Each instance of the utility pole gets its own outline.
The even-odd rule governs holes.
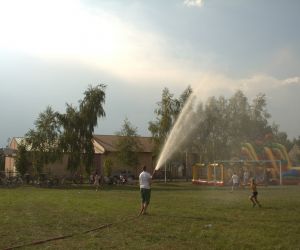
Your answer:
[[[186,156],[185,159],[186,157],[185,162],[185,169],[186,181],[188,181],[188,151],[186,148],[186,153],[185,151],[186,154]]]
[[[165,184],[167,181],[167,173],[166,175],[167,171],[166,173],[167,167],[167,163],[165,161]]]

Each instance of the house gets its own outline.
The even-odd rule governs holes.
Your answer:
[[[21,137],[14,137],[11,141],[9,145],[9,147],[5,148],[4,152],[5,162],[5,172],[10,173],[14,173],[16,172],[15,163],[15,158],[17,151],[17,146],[21,143],[22,139]]]
[[[117,159],[117,155],[118,151],[116,146],[118,141],[121,137],[114,135],[94,135],[93,142],[95,154],[93,167],[91,171],[97,171],[103,173],[103,169],[104,163],[106,159],[110,159],[113,163],[112,170],[113,173],[118,171],[131,170],[136,177],[141,170],[143,165],[147,165],[149,167],[149,171],[152,171],[154,168],[153,147],[154,145],[151,137],[143,137],[139,136],[135,138],[140,146],[140,151],[138,154],[139,166],[133,170],[123,164]],[[25,140],[21,137],[13,137],[9,145],[9,150],[6,152],[10,152],[5,155],[5,171],[9,173],[16,173],[15,160],[16,153],[19,145]],[[63,176],[67,176],[71,174],[67,169],[67,154],[61,160],[44,166],[43,172],[48,173],[52,175]],[[83,173],[84,171],[84,167],[82,167],[80,172]],[[30,146],[28,146],[27,150],[30,151]]]
[[[133,173],[136,177],[141,170],[142,170],[142,166],[145,165],[149,168],[149,171],[153,171],[155,166],[154,165],[154,160],[153,151],[154,145],[151,137],[142,137],[140,136],[136,137],[137,142],[140,148],[140,152],[138,152],[138,158],[139,164],[136,169],[132,170],[127,166],[126,166],[117,159],[117,155],[118,151],[116,146],[118,142],[121,138],[121,136],[111,135],[94,135],[93,142],[96,156],[95,159],[99,158],[101,167],[104,166],[105,159],[111,159],[113,163],[112,172],[115,172],[127,170],[136,171]]]

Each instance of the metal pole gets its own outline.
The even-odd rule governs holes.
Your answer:
[[[187,172],[188,166],[187,168],[188,160],[188,152],[186,149],[186,157],[185,161],[186,159],[185,169],[186,181],[188,181],[188,170]]]
[[[280,185],[282,185],[282,169],[281,160],[279,161],[280,173]]]
[[[165,184],[167,182],[166,169],[166,165],[167,165],[165,161]]]
[[[214,185],[216,185],[216,165],[214,163]]]

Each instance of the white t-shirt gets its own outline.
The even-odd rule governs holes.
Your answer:
[[[139,178],[140,188],[150,189],[150,184],[152,177],[148,172],[144,171],[139,175]]]
[[[233,184],[238,184],[239,178],[236,174],[233,174],[232,177]]]
[[[246,171],[244,173],[244,178],[246,181],[249,177],[249,173],[250,172]]]

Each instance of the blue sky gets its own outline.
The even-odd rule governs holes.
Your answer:
[[[292,0],[253,0],[249,1],[239,0],[152,0],[148,1],[134,0],[26,0],[0,0],[0,147],[7,145],[7,139],[16,136],[22,136],[31,128],[38,115],[49,105],[58,111],[64,112],[66,103],[77,104],[88,85],[102,83],[107,85],[105,110],[107,117],[99,120],[96,134],[113,134],[121,128],[122,123],[126,116],[137,127],[139,135],[148,135],[148,122],[154,119],[154,110],[164,87],[168,87],[173,94],[178,95],[189,85],[200,88],[203,101],[209,96],[231,95],[239,88],[251,99],[261,92],[266,94],[269,110],[275,123],[292,138],[300,136],[300,117],[298,113],[300,88],[300,35],[299,31],[300,17],[300,1]]]

